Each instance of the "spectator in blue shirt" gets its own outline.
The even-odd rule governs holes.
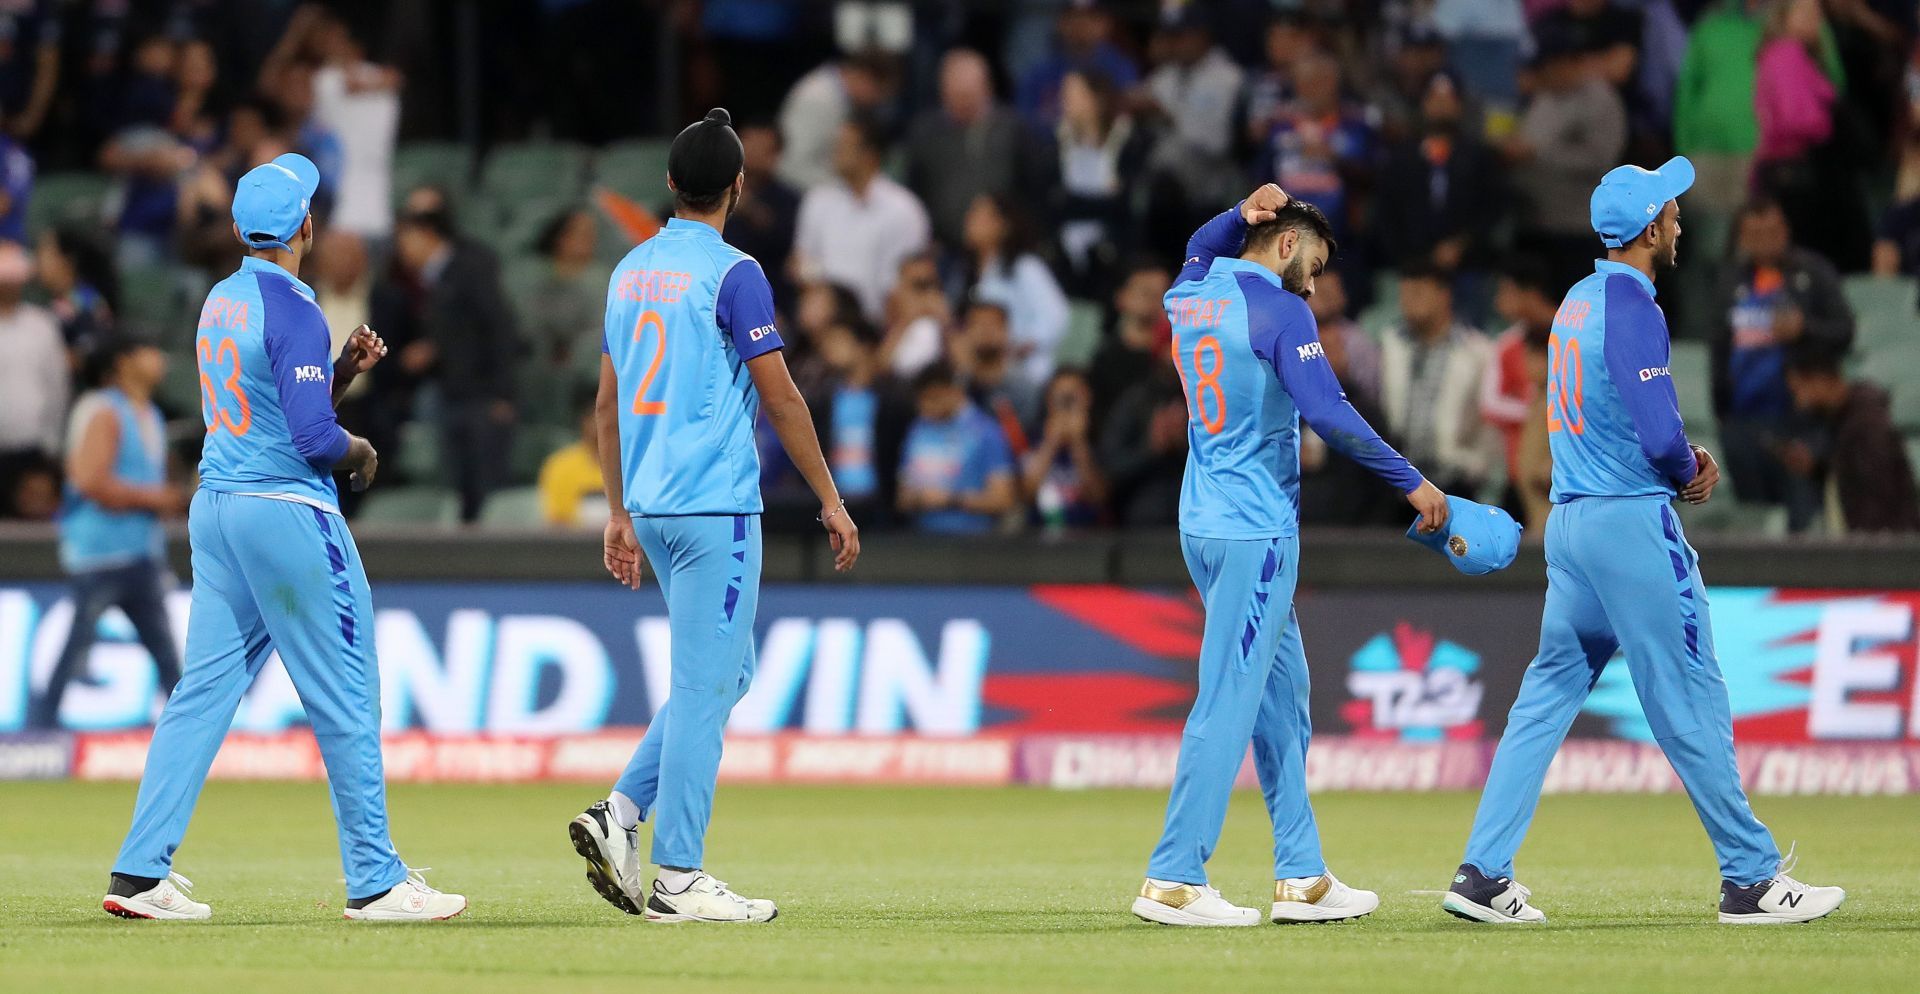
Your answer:
[[[904,384],[890,375],[882,356],[880,333],[854,310],[832,320],[816,339],[820,364],[828,374],[808,398],[818,436],[823,441],[830,466],[843,497],[859,521],[882,522],[892,518],[904,433],[914,414],[913,401]]]
[[[1295,99],[1277,114],[1261,153],[1259,176],[1275,183],[1294,196],[1313,202],[1325,212],[1339,241],[1349,242],[1354,192],[1371,172],[1377,148],[1374,132],[1359,109],[1342,102],[1340,64],[1330,55],[1319,51],[1299,59],[1294,72]]]
[[[897,506],[921,531],[950,534],[982,534],[992,531],[998,519],[1017,507],[1014,458],[998,423],[968,400],[949,364],[937,361],[916,378],[916,401],[919,413],[904,439]]]
[[[0,238],[24,243],[26,239],[26,221],[28,206],[34,183],[35,169],[34,161],[23,147],[7,136],[0,134]]]
[[[1049,128],[1059,120],[1061,112],[1060,90],[1066,75],[1076,72],[1097,72],[1121,90],[1131,89],[1139,80],[1139,69],[1130,57],[1111,41],[1112,23],[1110,15],[1094,0],[1073,0],[1060,12],[1056,23],[1057,37],[1054,49],[1019,80],[1015,96],[1016,108],[1022,117],[1036,126]]]

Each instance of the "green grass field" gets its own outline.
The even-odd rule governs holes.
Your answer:
[[[1806,926],[1735,929],[1713,923],[1718,881],[1710,851],[1683,797],[1548,797],[1520,867],[1553,923],[1530,931],[1470,926],[1439,913],[1436,896],[1455,866],[1474,799],[1467,795],[1328,795],[1316,802],[1330,860],[1343,879],[1381,892],[1381,911],[1358,923],[1211,931],[1175,930],[1136,922],[1126,910],[1158,827],[1163,797],[1151,792],[722,788],[708,865],[747,893],[779,899],[782,913],[770,926],[659,926],[619,914],[590,891],[563,825],[595,792],[582,787],[394,787],[396,840],[407,859],[436,867],[429,880],[473,900],[462,919],[434,926],[367,926],[342,922],[340,876],[325,789],[317,785],[213,783],[177,863],[216,910],[212,923],[125,922],[102,914],[98,901],[133,798],[132,784],[0,784],[0,992],[154,989],[200,992],[407,990],[416,994],[555,991],[1143,991],[1438,992],[1478,987],[1551,992],[1914,992],[1920,972],[1920,799],[1762,799],[1761,812],[1782,840],[1799,839],[1803,878],[1847,887],[1850,901],[1832,919]],[[1267,830],[1257,794],[1237,794],[1212,877],[1229,898],[1259,906],[1270,897]]]

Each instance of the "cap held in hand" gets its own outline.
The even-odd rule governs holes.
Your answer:
[[[1422,545],[1441,553],[1459,571],[1468,575],[1479,575],[1503,569],[1512,563],[1516,555],[1522,528],[1504,509],[1481,504],[1465,498],[1451,495],[1447,498],[1450,512],[1447,526],[1430,534],[1420,533],[1418,518],[1408,529],[1407,536]]]

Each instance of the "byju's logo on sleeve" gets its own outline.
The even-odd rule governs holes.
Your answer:
[[[1651,367],[1641,369],[1638,373],[1638,377],[1640,381],[1645,382],[1657,377],[1671,376],[1669,367]]]

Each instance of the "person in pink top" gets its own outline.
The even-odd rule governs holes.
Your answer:
[[[1822,16],[1819,0],[1792,0],[1775,8],[1769,19],[1767,38],[1759,54],[1756,77],[1755,106],[1759,127],[1757,158],[1761,163],[1802,158],[1829,140],[1833,132],[1836,89],[1821,69],[1814,52],[1822,43]]]
[[[1805,232],[1805,245],[1847,272],[1865,269],[1871,237],[1856,169],[1848,162],[1852,155],[1847,107],[1839,101],[1839,89],[1822,68],[1823,47],[1828,44],[1820,0],[1788,0],[1774,7],[1768,17],[1765,40],[1757,59],[1754,102],[1759,134],[1752,181],[1753,193],[1779,201],[1795,231]]]

